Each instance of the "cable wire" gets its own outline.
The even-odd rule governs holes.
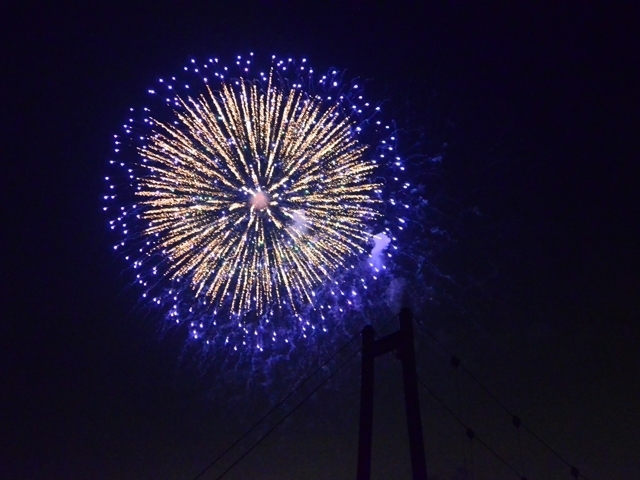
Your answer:
[[[361,335],[361,332],[354,335],[341,347],[295,387],[262,417],[247,430],[235,441],[221,453],[207,466],[197,475],[192,480],[197,480],[201,477],[221,459],[243,440],[259,425],[263,422],[276,410],[280,407],[300,389],[305,384],[321,370],[325,367],[348,346],[353,342],[353,340]],[[396,314],[387,321],[381,328],[385,327],[399,316]]]
[[[341,347],[295,387],[273,407],[228,447],[221,453],[207,466],[197,475],[192,480],[197,480],[200,478],[222,458],[250,434],[256,427],[262,423],[276,410],[280,407],[300,389],[305,384],[321,370],[325,367],[338,355],[353,342],[354,339],[361,335],[359,332],[353,336]]]
[[[358,349],[349,356],[345,362],[344,362],[326,378],[306,396],[291,410],[262,436],[242,455],[225,470],[222,474],[218,476],[216,480],[220,480],[225,475],[233,468],[256,447],[271,433],[292,414],[318,390],[325,384],[354,357],[362,350]]]
[[[525,424],[521,423],[520,419],[508,409],[504,403],[499,400],[475,375],[464,366],[455,355],[453,355],[421,321],[415,320],[415,323],[419,325],[431,339],[437,343],[445,352],[451,356],[452,362],[457,369],[458,364],[503,410],[515,420],[517,417],[519,426],[521,425],[523,428],[570,468],[572,475],[577,478],[578,475],[586,480],[590,480],[585,475],[578,471],[578,469],[561,456],[557,451],[550,446],[541,438],[528,428]]]
[[[419,376],[417,376],[418,382],[431,394],[452,417],[466,429],[468,437],[472,440],[475,438],[497,458],[515,474],[520,478],[524,478],[524,476],[522,475],[503,458],[485,442],[481,438],[477,436],[473,430],[469,427],[442,401],[440,397],[433,392],[422,380]]]

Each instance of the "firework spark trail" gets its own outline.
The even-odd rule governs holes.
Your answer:
[[[338,268],[350,254],[363,251],[362,245],[370,236],[366,231],[367,221],[378,215],[374,190],[381,186],[367,179],[375,165],[364,157],[365,148],[352,135],[353,124],[349,118],[338,115],[334,106],[324,110],[320,102],[293,89],[287,91],[273,85],[270,79],[265,93],[254,84],[242,80],[238,89],[224,82],[220,91],[185,99],[177,97],[183,109],[176,125],[151,119],[156,130],[140,154],[150,161],[149,174],[141,179],[138,195],[142,197],[143,219],[149,220],[145,235],[161,234],[156,247],[169,257],[171,278],[189,277],[194,289],[215,304],[230,293],[232,313],[241,313],[252,310],[261,315],[274,299],[281,302],[280,285],[294,309],[299,299],[311,302],[311,290]],[[296,215],[305,217],[305,232],[296,228],[293,220]]]

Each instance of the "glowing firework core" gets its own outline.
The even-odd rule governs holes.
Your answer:
[[[262,210],[268,207],[270,199],[265,193],[259,191],[253,194],[251,198],[250,203],[253,208],[257,210]]]

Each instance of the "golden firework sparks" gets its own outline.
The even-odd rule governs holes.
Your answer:
[[[376,164],[365,156],[366,147],[355,138],[353,122],[334,104],[329,106],[297,89],[274,85],[271,74],[264,90],[256,83],[240,80],[235,84],[223,83],[219,91],[208,90],[197,98],[176,96],[178,107],[173,124],[152,119],[154,130],[145,146],[140,149],[148,173],[140,179],[138,194],[142,199],[142,218],[148,222],[144,234],[156,237],[155,249],[164,252],[169,261],[167,276],[188,279],[196,293],[214,304],[230,298],[230,312],[235,313],[254,311],[262,315],[271,304],[287,302],[295,309],[300,300],[310,302],[313,290],[354,254],[363,252],[363,246],[370,237],[366,224],[378,214],[378,202],[373,192],[381,186],[369,180]]]

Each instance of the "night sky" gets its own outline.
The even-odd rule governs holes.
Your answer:
[[[513,2],[509,8],[484,2],[447,2],[438,7],[417,7],[418,2],[306,2],[277,0],[258,2],[137,2],[17,3],[0,7],[2,159],[2,234],[0,350],[0,479],[191,479],[292,388],[298,378],[272,378],[269,384],[246,386],[250,371],[233,372],[234,381],[203,373],[184,344],[185,331],[159,336],[157,315],[140,309],[124,263],[114,257],[101,198],[113,135],[156,77],[179,69],[192,57],[214,56],[230,59],[239,54],[306,56],[318,71],[333,66],[370,80],[372,90],[405,116],[398,119],[415,140],[399,149],[444,158],[422,177],[433,188],[431,217],[450,232],[430,257],[441,273],[431,307],[414,314],[474,375],[533,431],[590,479],[635,478],[640,470],[640,281],[639,172],[638,161],[639,9],[631,3],[585,8],[585,2],[559,2],[565,6],[541,6],[539,2]],[[359,382],[357,357],[224,477],[231,479],[355,479]],[[520,443],[510,418],[463,372],[454,373],[446,353],[426,335],[418,336],[420,376],[501,456],[530,479],[570,479],[569,469],[521,429]],[[471,445],[463,430],[426,390],[421,390],[429,478],[461,480],[464,466],[478,478],[518,478],[476,442]],[[373,478],[410,478],[398,362],[390,354],[378,363]],[[215,478],[263,432],[263,428],[202,478]]]

